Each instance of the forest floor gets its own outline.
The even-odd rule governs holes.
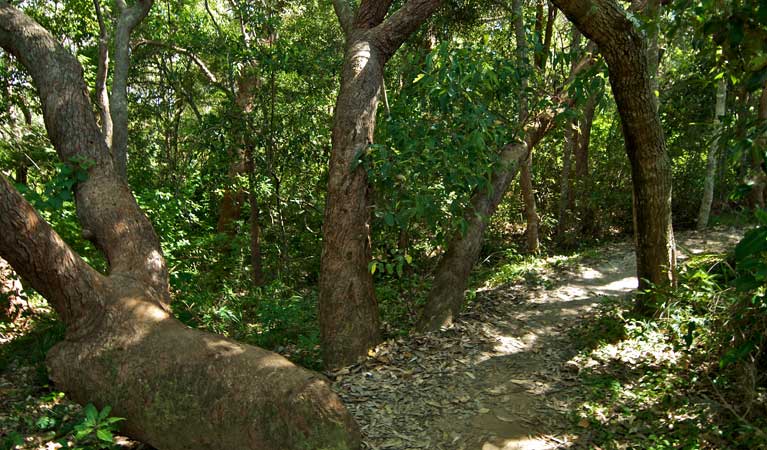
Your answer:
[[[580,255],[566,257],[560,256],[486,268],[468,308],[455,325],[436,333],[411,335],[384,342],[363,363],[328,374],[362,429],[367,449],[492,450],[575,448],[598,448],[593,438],[613,426],[615,435],[634,434],[635,442],[645,442],[645,433],[663,433],[654,422],[644,428],[633,426],[634,415],[624,424],[608,411],[600,424],[601,409],[587,410],[594,387],[583,374],[598,366],[615,366],[615,361],[630,362],[665,359],[674,363],[674,351],[662,345],[656,348],[631,346],[594,353],[614,333],[619,321],[604,308],[625,308],[636,286],[634,250],[631,242],[609,244]],[[12,430],[38,430],[18,436],[18,449],[53,449],[62,447],[52,441],[63,426],[72,426],[82,420],[82,409],[49,387],[41,362],[51,340],[63,333],[56,321],[36,323],[37,330],[25,335],[14,353],[38,361],[12,360],[0,369],[0,445]],[[681,232],[677,237],[680,260],[691,254],[724,252],[731,249],[744,233],[740,229],[718,228],[703,233]],[[144,445],[119,438],[121,449],[149,449]],[[626,448],[612,445],[603,448]]]
[[[596,448],[591,439],[596,424],[579,413],[587,403],[590,391],[579,375],[586,367],[615,360],[636,361],[645,358],[670,358],[675,353],[668,348],[633,349],[596,361],[588,355],[601,341],[592,337],[595,324],[609,331],[614,324],[600,322],[600,309],[604,304],[627,303],[637,286],[635,254],[631,242],[606,245],[579,258],[553,257],[530,269],[526,282],[479,288],[468,309],[453,326],[436,333],[400,338],[383,343],[361,364],[330,374],[336,388],[361,426],[367,449],[532,450],[562,448]],[[679,260],[700,253],[721,253],[733,248],[742,235],[742,230],[720,228],[702,233],[684,232],[677,236]]]

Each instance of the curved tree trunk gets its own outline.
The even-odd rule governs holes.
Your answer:
[[[295,366],[279,355],[185,327],[169,314],[168,273],[156,234],[115,167],[94,117],[79,63],[41,27],[7,2],[0,2],[0,45],[17,58],[30,72],[41,98],[45,122],[51,141],[63,162],[76,157],[93,161],[87,180],[75,186],[76,204],[83,232],[107,256],[109,275],[99,274],[74,252],[33,209],[3,176],[0,180],[0,255],[51,303],[67,327],[66,339],[55,346],[48,355],[49,372],[56,385],[78,401],[112,406],[115,415],[127,418],[122,427],[126,433],[162,450],[202,449],[221,450],[241,449],[270,450],[319,448],[358,449],[361,441],[354,421],[320,375]]]
[[[717,87],[715,110],[715,115],[713,123],[713,139],[708,151],[707,158],[706,174],[704,184],[704,190],[696,226],[699,231],[707,228],[714,194],[719,148],[719,141],[722,128],[721,117],[725,116],[727,88],[727,82],[723,76],[719,81]]]
[[[385,20],[392,1],[363,0],[355,12],[345,0],[334,0],[334,6],[347,39],[340,88],[335,110],[326,207],[324,218],[319,300],[319,316],[324,363],[330,368],[354,363],[380,341],[379,317],[372,276],[368,268],[371,259],[369,186],[366,172],[360,162],[373,142],[377,107],[382,88],[384,65],[402,44],[442,3],[438,0],[410,0]]]
[[[671,166],[659,117],[648,58],[648,45],[646,39],[623,8],[613,0],[553,0],[556,4],[580,30],[585,35],[597,43],[608,64],[610,81],[622,122],[627,154],[631,163],[634,197],[636,250],[637,254],[637,273],[640,291],[656,286],[667,286],[675,281],[676,258],[671,216]],[[640,296],[636,307],[643,312],[652,312],[653,308],[646,296]]]

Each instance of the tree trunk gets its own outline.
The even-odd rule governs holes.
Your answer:
[[[721,117],[725,116],[727,88],[727,82],[723,76],[719,81],[717,87],[715,110],[715,115],[713,123],[713,139],[708,151],[707,158],[706,176],[704,183],[704,190],[696,226],[698,230],[704,230],[708,225],[709,217],[714,194],[719,148],[719,141],[722,128]]]
[[[546,112],[530,120],[530,125],[524,127],[525,137],[525,144],[510,144],[503,149],[491,180],[491,187],[488,191],[475,193],[464,216],[466,223],[466,233],[456,231],[447,245],[447,250],[437,266],[434,282],[418,324],[419,331],[434,331],[453,322],[462,309],[465,291],[468,285],[470,273],[480,253],[484,233],[489,219],[494,213],[519,169],[524,170],[533,150],[552,128],[555,118]],[[512,4],[517,45],[517,58],[521,66],[529,66],[525,29],[521,13],[521,0],[515,0]],[[521,83],[518,117],[521,124],[528,122],[528,115],[526,90],[527,80],[524,76]],[[576,76],[578,72],[589,68],[595,60],[589,56],[587,60],[579,62],[571,75]],[[560,89],[551,96],[558,99],[564,104],[569,103],[564,92]]]
[[[222,196],[219,208],[219,214],[216,226],[216,232],[228,235],[231,239],[236,235],[237,231],[235,223],[242,215],[242,210],[246,195],[242,188],[236,185],[238,176],[246,174],[245,163],[243,158],[242,151],[238,150],[233,157],[234,159],[229,168],[227,176],[228,182],[232,184],[226,187]]]
[[[613,0],[553,0],[582,33],[597,43],[608,64],[611,85],[622,121],[626,150],[631,164],[636,218],[637,273],[640,292],[654,286],[666,286],[674,282],[676,265],[674,240],[671,217],[671,168],[651,80],[646,39],[623,8]],[[653,308],[647,297],[641,296],[637,304],[638,311],[651,312]]]
[[[119,15],[115,31],[115,50],[112,92],[109,101],[109,108],[112,118],[112,130],[111,151],[113,156],[116,173],[122,178],[127,180],[127,165],[128,123],[129,119],[128,112],[127,83],[130,66],[130,38],[134,29],[146,16],[151,8],[154,0],[138,0],[129,8],[124,0],[117,0]]]
[[[363,0],[355,12],[344,0],[334,0],[334,6],[347,39],[340,88],[335,110],[326,205],[323,228],[323,249],[321,263],[319,302],[319,316],[324,363],[330,368],[354,363],[380,341],[379,317],[372,276],[368,268],[371,259],[369,186],[365,169],[359,163],[373,142],[377,107],[382,87],[384,65],[402,44],[442,3],[438,0],[410,0],[385,20],[392,2],[388,1]]]
[[[466,233],[456,232],[448,244],[446,252],[441,259],[437,267],[434,282],[418,325],[419,331],[433,331],[450,324],[458,315],[463,305],[464,293],[467,288],[470,273],[479,255],[489,218],[493,215],[521,165],[529,153],[527,144],[509,144],[501,154],[499,166],[492,178],[489,190],[475,193],[464,216],[466,224]]]
[[[579,129],[579,138],[575,148],[575,172],[576,178],[575,193],[581,233],[585,235],[592,235],[598,231],[595,216],[594,209],[590,198],[591,190],[591,180],[589,168],[589,151],[591,132],[596,110],[602,95],[601,91],[591,94],[585,106]]]
[[[527,158],[521,167],[520,178],[521,189],[523,198],[525,215],[527,226],[525,231],[526,251],[532,254],[537,254],[539,251],[539,219],[537,213],[536,203],[532,178],[532,152],[530,152]]]
[[[254,287],[262,286],[265,282],[262,264],[261,245],[260,214],[260,210],[256,188],[256,176],[254,156],[255,149],[251,146],[248,147],[246,159],[249,185],[248,188],[249,191],[248,196],[250,208],[250,218],[249,223],[250,239],[251,281]]]
[[[125,181],[116,171],[94,117],[79,63],[49,33],[7,2],[0,2],[0,45],[19,60],[30,73],[39,92],[48,135],[63,162],[76,157],[94,161],[86,179],[75,187],[76,205],[83,232],[107,256],[108,276],[95,271],[57,235],[2,175],[0,178],[0,255],[51,304],[67,327],[66,338],[50,351],[47,362],[52,380],[76,401],[113,406],[114,415],[126,418],[120,427],[128,434],[161,450],[192,449],[229,450],[233,449],[272,450],[317,448],[358,449],[361,443],[356,426],[322,376],[295,366],[279,355],[185,327],[169,314],[168,273],[158,239],[148,219],[139,208]]]
[[[25,308],[25,302],[22,296],[22,287],[18,278],[8,263],[0,257],[0,322],[16,322]]]
[[[557,233],[560,239],[564,237],[564,233],[568,230],[569,224],[568,210],[571,202],[572,162],[578,141],[578,126],[579,119],[576,115],[572,120],[568,122],[564,131],[563,165],[560,183],[560,195],[558,209],[558,218]],[[571,47],[571,67],[569,79],[573,80],[579,58],[582,35],[575,27],[573,27]]]

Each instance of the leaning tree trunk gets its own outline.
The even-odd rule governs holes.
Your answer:
[[[488,190],[475,193],[471,199],[469,207],[464,215],[466,226],[466,234],[457,231],[448,244],[448,248],[437,266],[434,282],[418,325],[419,331],[433,331],[451,323],[458,315],[463,305],[464,293],[468,285],[469,275],[480,253],[484,234],[489,219],[495,212],[520,166],[527,157],[529,147],[524,143],[507,145],[501,153],[499,167],[493,176]]]
[[[704,184],[704,190],[696,226],[699,231],[707,228],[714,194],[715,184],[715,177],[717,170],[717,165],[719,150],[719,141],[722,129],[721,117],[725,116],[727,88],[727,82],[723,76],[718,83],[716,96],[715,113],[713,131],[713,139],[708,151],[707,158],[706,174]]]
[[[474,194],[464,215],[466,226],[466,233],[455,232],[452,239],[447,243],[447,250],[437,266],[434,282],[418,324],[419,331],[435,331],[444,326],[450,325],[459,314],[463,306],[464,293],[468,285],[470,273],[480,254],[483,237],[489,218],[493,215],[506,192],[518,169],[524,170],[530,159],[531,152],[553,127],[554,117],[549,114],[541,114],[532,120],[530,125],[525,127],[525,144],[509,144],[502,151],[499,159],[500,163],[491,179],[491,189]],[[517,42],[517,58],[522,66],[529,65],[524,25],[521,14],[521,0],[515,0],[512,4]],[[526,122],[528,115],[526,89],[527,80],[523,76],[518,116],[521,124]],[[571,78],[592,66],[594,61],[590,54],[573,66]],[[571,103],[561,88],[551,96],[560,99],[563,105]],[[543,71],[545,57],[536,68]],[[528,189],[532,194],[532,186],[530,182]],[[534,239],[537,247],[537,233]]]
[[[637,256],[637,272],[640,292],[654,286],[667,286],[675,281],[676,258],[671,216],[671,166],[659,117],[648,60],[647,41],[625,10],[613,0],[552,0],[585,35],[597,43],[607,62],[612,88],[621,118],[627,154],[631,164],[634,196],[636,252]],[[647,313],[653,309],[646,296],[640,296],[637,305],[637,310]]]
[[[354,363],[380,341],[379,317],[372,276],[368,268],[371,259],[369,186],[366,171],[359,161],[365,157],[374,139],[376,113],[383,82],[383,72],[385,64],[402,44],[440,5],[440,0],[410,0],[385,20],[392,1],[363,0],[355,12],[345,0],[335,0],[334,5],[346,38],[346,43],[340,91],[336,102],[326,206],[324,218],[319,300],[319,316],[323,357],[327,367],[338,367]]]
[[[19,60],[30,73],[39,92],[48,134],[61,160],[86,159],[93,162],[86,179],[75,187],[76,206],[83,232],[106,256],[110,274],[104,275],[91,268],[53,230],[4,177],[0,178],[0,254],[27,282],[49,301],[67,327],[66,338],[49,352],[47,362],[52,381],[76,401],[113,406],[114,415],[126,418],[121,427],[126,433],[161,450],[204,449],[358,449],[361,443],[356,425],[322,376],[296,366],[277,354],[188,328],[173,318],[169,311],[168,271],[155,232],[121,176],[116,171],[94,117],[79,63],[43,28],[6,2],[0,2],[0,45]]]

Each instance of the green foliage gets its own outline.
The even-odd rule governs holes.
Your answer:
[[[76,443],[74,447],[75,450],[83,450],[110,449],[115,447],[114,433],[117,429],[117,423],[125,419],[116,417],[110,417],[111,407],[107,405],[99,412],[94,405],[89,403],[83,410],[84,414],[82,421],[73,426],[73,436]]]

